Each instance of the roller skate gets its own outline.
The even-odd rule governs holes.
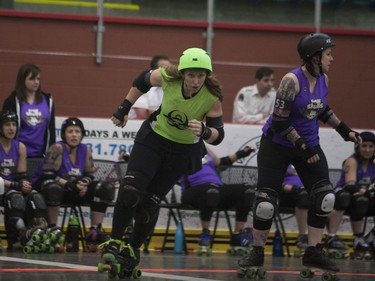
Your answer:
[[[98,245],[108,240],[110,240],[109,239],[108,235],[104,232],[102,230],[102,225],[100,224],[95,228],[96,227],[91,227],[89,232],[86,237],[86,247],[85,251],[88,252],[97,252],[98,248]]]
[[[64,234],[62,230],[57,226],[53,226],[46,229],[47,238],[44,243],[45,249],[44,251],[48,253],[52,253],[56,252],[59,253],[64,253]]]
[[[238,268],[237,272],[237,276],[240,278],[255,279],[258,277],[258,279],[265,279],[266,277],[266,271],[263,266],[264,262],[264,248],[260,246],[252,246],[248,255],[247,255],[238,261],[239,268]]]
[[[320,278],[324,281],[334,281],[339,279],[335,274],[340,271],[338,267],[323,251],[323,246],[319,244],[316,247],[312,246],[307,247],[302,260],[302,264],[305,268],[300,271],[300,276],[303,278],[307,278],[311,279],[315,274],[315,272],[319,272],[322,274]]]
[[[373,257],[371,250],[371,247],[367,243],[364,238],[365,237],[359,237],[355,236],[353,246],[353,251],[350,255],[351,260],[352,259],[359,260],[371,260]]]
[[[200,235],[198,241],[199,247],[197,251],[197,255],[200,256],[204,255],[208,256],[212,255],[212,250],[211,246],[212,240],[212,235],[211,235],[209,230],[208,229],[204,229]]]
[[[138,249],[133,249],[128,243],[127,245],[123,247],[118,255],[118,259],[117,260],[120,265],[120,269],[118,275],[120,279],[138,279],[141,277],[142,273],[141,269],[138,266],[138,265],[140,261],[140,250]]]
[[[230,247],[227,251],[227,254],[231,256],[244,256],[248,254],[249,254],[251,244],[253,243],[252,228],[248,227],[243,229],[238,233],[233,233],[231,236],[230,243]]]
[[[117,261],[118,255],[120,249],[121,243],[121,242],[122,241],[118,240],[111,239],[99,245],[99,249],[101,249],[101,260],[98,264],[98,272],[108,272],[108,276],[110,279],[115,278],[120,271],[120,265]]]
[[[46,231],[39,227],[34,227],[32,228],[26,229],[21,231],[20,233],[21,237],[21,242],[23,246],[23,251],[25,254],[38,253],[42,251],[42,245],[41,247],[42,242],[46,239]]]
[[[294,252],[294,257],[301,257],[304,253],[308,245],[308,238],[307,234],[299,234],[296,240],[296,246],[297,248]]]
[[[343,259],[348,257],[348,252],[349,248],[341,239],[341,238],[336,235],[332,236],[327,236],[325,240],[325,246],[328,253],[329,257],[336,259]]]
[[[370,246],[370,250],[372,254],[372,257],[374,260],[375,256],[375,229],[373,228],[365,237],[365,239],[366,243]]]

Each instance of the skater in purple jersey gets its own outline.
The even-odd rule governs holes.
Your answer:
[[[345,141],[351,141],[361,144],[361,139],[358,133],[352,130],[336,116],[327,104],[328,82],[327,74],[333,62],[333,48],[336,44],[330,36],[322,33],[312,33],[302,37],[297,46],[298,53],[302,61],[302,65],[286,74],[283,78],[277,91],[274,110],[264,127],[257,159],[258,165],[258,177],[257,190],[253,208],[254,246],[249,255],[239,261],[240,269],[257,268],[262,267],[264,262],[264,249],[278,202],[284,176],[289,164],[293,164],[310,198],[310,204],[308,212],[308,245],[302,260],[302,264],[307,267],[317,268],[323,271],[332,272],[340,271],[338,266],[325,255],[320,244],[328,216],[334,207],[335,198],[333,187],[329,180],[328,166],[326,158],[319,144],[319,121],[328,124],[338,132]]]
[[[25,246],[31,238],[31,237],[37,229],[46,229],[47,225],[46,218],[46,204],[42,195],[34,190],[27,174],[26,155],[26,148],[24,144],[14,139],[17,132],[18,117],[14,112],[7,110],[0,112],[0,203],[4,205],[5,210],[4,215],[5,226],[8,239],[8,251]]]
[[[18,129],[16,139],[22,142],[26,145],[27,153],[27,158],[42,158],[47,151],[48,147],[56,142],[54,103],[51,94],[42,92],[40,78],[40,71],[39,67],[33,64],[24,64],[19,69],[16,81],[15,90],[7,98],[3,104],[3,110],[12,110],[18,115]]]

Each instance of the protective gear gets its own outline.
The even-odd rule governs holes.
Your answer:
[[[329,106],[327,105],[324,110],[324,111],[320,113],[318,117],[320,121],[324,122],[322,123],[327,123],[327,122],[333,114],[333,112]]]
[[[26,209],[25,199],[21,192],[15,191],[16,190],[11,190],[5,194],[5,209],[7,216],[8,217],[17,217],[22,218]]]
[[[198,48],[189,48],[183,52],[179,60],[178,69],[178,71],[182,71],[186,69],[203,69],[209,71],[207,72],[212,72],[212,66],[211,59],[207,52],[202,49]]]
[[[203,140],[207,140],[211,137],[212,133],[212,130],[208,127],[202,122],[201,121],[202,132],[200,136]]]
[[[118,194],[118,198],[117,200],[121,205],[125,207],[132,208],[136,206],[140,202],[141,198],[141,193],[138,189],[133,186],[129,185],[122,185],[121,183],[120,188]]]
[[[134,218],[137,223],[144,224],[150,223],[158,218],[160,206],[159,205],[160,201],[161,201],[159,197],[153,194],[147,193],[146,193],[142,201],[138,206],[136,210],[135,218]]]
[[[322,33],[310,33],[312,34],[305,35],[299,42],[297,48],[299,54],[301,59],[304,61],[309,61],[316,53],[321,52],[330,47],[332,47],[336,45],[332,38],[326,34]]]
[[[27,195],[26,200],[26,206],[33,210],[35,217],[39,217],[43,215],[47,209],[47,206],[44,197],[38,192],[34,190],[30,190],[32,191]]]
[[[15,122],[18,130],[18,117],[13,111],[7,110],[3,110],[5,111],[1,111],[0,116],[0,136],[3,136],[3,125],[8,122]]]
[[[354,131],[348,127],[345,123],[341,121],[337,127],[336,126],[336,130],[341,136],[345,141],[353,141],[349,138],[349,134],[352,132],[354,132],[357,138],[359,135],[359,133],[355,131]]]
[[[360,186],[354,182],[349,182],[345,184],[343,188],[348,192],[352,194],[354,194],[354,193],[359,191],[360,190]]]
[[[81,130],[82,137],[81,141],[82,140],[85,134],[85,131],[84,126],[81,120],[75,117],[70,117],[63,121],[63,122],[61,126],[61,139],[65,142],[66,142],[65,135],[66,129],[70,126],[78,126]]]
[[[56,181],[52,180],[47,180],[42,183],[41,188],[41,192],[44,197],[46,202],[48,206],[60,206],[63,200],[64,196],[64,190]]]
[[[115,188],[111,183],[104,181],[100,181],[96,183],[94,181],[95,187],[95,191],[94,196],[100,199],[100,201],[107,202],[111,202],[114,200],[115,194]]]
[[[152,71],[148,70],[144,71],[133,81],[133,87],[135,87],[140,91],[143,93],[147,93],[151,88],[152,86],[150,80],[150,78]]]
[[[2,196],[5,192],[5,185],[4,180],[1,176],[0,179],[0,196]],[[0,203],[2,202],[1,200]]]
[[[297,189],[294,197],[296,206],[299,208],[304,209],[308,209],[310,203],[309,196],[306,190],[302,187],[298,187],[298,189]]]
[[[300,138],[296,140],[295,144],[296,148],[303,152],[305,158],[308,159],[312,157],[316,154],[317,154],[316,150],[314,148],[307,144],[303,138]]]
[[[335,197],[332,184],[327,180],[322,180],[314,184],[312,188],[310,198],[311,196],[312,208],[314,209],[317,216],[326,217],[333,209],[335,202]]]
[[[206,123],[208,127],[219,128],[220,128],[224,127],[223,118],[222,116],[214,117],[208,117],[207,115],[206,119]]]
[[[353,217],[357,217],[361,219],[367,214],[368,209],[370,205],[369,198],[358,192],[358,193],[353,194],[352,198],[351,203],[350,211],[347,212]]]
[[[290,122],[287,118],[280,117],[275,114],[273,114],[273,117],[271,125],[271,130],[275,133],[279,134],[282,136],[287,136],[293,129],[293,127]]]
[[[29,175],[25,172],[26,173],[16,173],[14,177],[14,180],[19,182],[22,183],[22,181],[29,181],[30,179]]]
[[[268,221],[272,220],[276,211],[276,209],[278,205],[278,195],[276,191],[270,188],[263,187],[258,189],[257,189],[255,193],[254,208],[253,212],[255,218],[261,221]]]
[[[224,138],[225,134],[224,129],[222,128],[216,128],[217,132],[218,130],[218,135],[217,139],[210,143],[212,145],[217,145],[221,143]]]
[[[218,205],[220,201],[220,193],[218,189],[216,188],[211,188],[206,191],[206,201],[207,207],[216,208]]]
[[[336,189],[335,187],[335,202],[334,209],[337,210],[342,211],[346,210],[349,206],[351,201],[351,193],[346,189],[341,187],[337,187]]]
[[[253,149],[250,149],[247,145],[245,148],[241,150],[238,150],[235,154],[238,160],[239,159],[249,156],[252,152],[256,151]],[[249,149],[244,149],[246,148],[247,148]]]
[[[116,112],[113,115],[115,118],[121,121],[123,120],[125,115],[128,115],[130,110],[133,105],[133,103],[132,103],[126,99],[125,98],[124,102],[119,105]]]
[[[361,132],[359,135],[362,139],[363,142],[368,141],[373,142],[375,145],[375,134],[371,132],[367,131],[363,131],[365,132]]]

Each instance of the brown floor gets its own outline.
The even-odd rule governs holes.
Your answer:
[[[71,281],[108,280],[107,273],[98,273],[96,265],[99,260],[99,254],[87,253],[41,254],[36,254],[26,255],[22,253],[7,253],[6,251],[0,254],[0,280],[3,281],[48,281],[52,280]],[[231,280],[246,280],[237,278],[236,267],[238,257],[232,257],[222,253],[214,253],[213,256],[205,257],[207,256],[200,257],[193,253],[186,255],[177,255],[172,252],[152,252],[149,254],[143,254],[141,265],[143,272],[142,280],[181,280],[204,281]],[[303,280],[299,275],[301,259],[293,257],[274,257],[270,256],[266,256],[265,265],[267,272],[266,280]],[[357,261],[348,259],[346,260],[337,260],[342,272],[338,274],[340,280],[345,281],[353,280],[364,281],[374,280],[375,276],[375,260],[369,261]],[[320,275],[308,280],[321,280]]]

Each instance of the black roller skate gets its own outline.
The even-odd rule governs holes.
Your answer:
[[[118,259],[117,260],[120,265],[120,270],[118,274],[119,278],[124,279],[138,279],[141,277],[142,273],[141,269],[138,266],[138,265],[140,261],[140,250],[138,249],[133,249],[128,243],[127,245],[123,247],[118,255]]]
[[[46,231],[39,227],[34,227],[32,228],[31,228],[20,231],[20,240],[23,246],[23,251],[25,254],[38,253],[43,251],[41,244],[46,240]]]
[[[338,266],[323,252],[323,246],[319,244],[316,247],[312,246],[307,247],[302,260],[302,265],[306,268],[300,271],[300,276],[303,278],[312,278],[315,274],[315,272],[322,272],[322,281],[330,281],[339,280],[336,274],[339,270]]]
[[[101,260],[98,264],[98,272],[108,272],[108,275],[110,279],[115,278],[120,271],[120,265],[117,261],[118,255],[120,249],[121,243],[121,242],[122,241],[118,240],[111,239],[99,245],[99,249],[101,249]]]
[[[231,236],[230,243],[230,247],[227,251],[227,254],[231,256],[244,256],[250,253],[250,246],[252,245],[253,241],[252,228],[248,227],[243,229],[238,233],[233,233]]]
[[[64,253],[64,232],[57,226],[53,226],[46,229],[47,238],[44,243],[45,251],[45,252],[49,253],[53,253],[55,252],[60,253]]]
[[[325,246],[328,253],[331,258],[338,259],[342,259],[347,258],[349,254],[348,253],[349,247],[343,242],[339,236],[335,235],[336,236],[327,236],[325,240]]]
[[[265,279],[266,277],[266,271],[263,267],[264,261],[264,248],[260,246],[252,246],[248,255],[247,255],[240,260],[238,262],[239,268],[237,271],[237,276],[240,278],[254,279],[257,277],[260,279]]]
[[[369,244],[365,241],[364,237],[357,237],[357,235],[354,239],[353,247],[353,251],[350,255],[351,260],[352,259],[359,260],[370,260],[373,258],[371,248]]]
[[[102,225],[100,224],[95,228],[96,227],[91,227],[89,232],[86,237],[86,247],[85,251],[88,252],[97,252],[98,248],[98,245],[110,239],[108,234],[103,231],[102,230]]]
[[[208,229],[204,229],[200,235],[198,241],[199,247],[197,250],[197,255],[200,256],[205,255],[209,256],[212,255],[212,250],[211,246],[212,242],[212,235],[211,235],[209,230]]]
[[[296,240],[296,246],[297,248],[294,252],[294,257],[301,257],[304,253],[308,245],[308,238],[307,234],[299,234]]]

